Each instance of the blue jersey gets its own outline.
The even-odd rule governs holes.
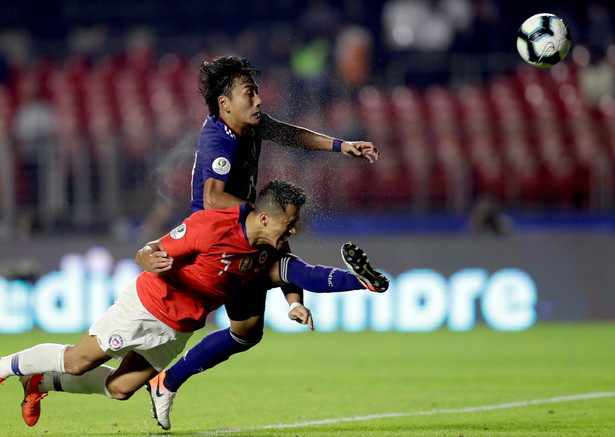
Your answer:
[[[230,128],[220,117],[208,116],[201,130],[192,173],[192,191],[191,206],[192,212],[204,209],[203,202],[204,183],[209,177],[225,182],[225,191],[238,198],[254,204],[256,196],[256,188],[258,173],[258,164],[262,140],[272,140],[278,121],[261,112],[259,125],[249,129],[248,133],[241,136]]]

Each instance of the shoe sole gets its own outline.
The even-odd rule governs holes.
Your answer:
[[[342,259],[348,268],[361,280],[368,283],[374,287],[374,291],[378,293],[382,293],[388,290],[389,285],[389,281],[387,278],[372,267],[364,251],[357,246],[349,242],[342,245],[341,250]]]

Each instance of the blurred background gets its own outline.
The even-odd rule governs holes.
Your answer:
[[[264,111],[281,120],[344,139],[372,141],[383,153],[375,166],[331,154],[301,152],[272,144],[263,144],[259,185],[274,177],[284,177],[306,186],[312,199],[304,217],[304,233],[314,241],[335,236],[379,237],[372,248],[394,275],[414,266],[437,267],[446,276],[466,267],[511,267],[530,269],[545,258],[527,260],[536,246],[509,246],[528,235],[555,236],[544,245],[563,261],[540,267],[540,274],[551,275],[561,268],[575,271],[577,258],[588,264],[583,276],[601,278],[595,293],[613,293],[607,263],[614,252],[615,218],[615,7],[611,1],[408,0],[208,1],[21,0],[0,2],[0,241],[12,248],[3,255],[4,277],[36,279],[58,266],[59,255],[74,250],[84,252],[94,240],[117,254],[132,256],[144,241],[161,236],[188,214],[191,167],[200,127],[208,111],[198,91],[198,67],[202,61],[224,53],[245,56],[262,74],[258,79]],[[516,32],[525,18],[540,12],[555,13],[567,23],[573,39],[569,57],[555,67],[540,70],[524,63],[516,52]],[[506,237],[507,244],[467,240],[452,248],[437,240],[429,251],[419,246],[449,235]],[[319,259],[336,263],[337,247],[331,248],[319,243]],[[592,304],[601,316],[614,317],[595,296]],[[418,245],[420,255],[408,255],[402,247]],[[555,314],[551,300],[543,305],[545,317]],[[392,258],[391,244],[399,245],[398,257]],[[453,249],[450,263],[438,264]],[[554,294],[561,284],[547,287]]]
[[[287,177],[310,187],[315,215],[321,218],[329,212],[399,212],[410,227],[418,214],[489,215],[495,209],[510,212],[574,213],[577,221],[593,214],[613,214],[615,139],[615,12],[612,2],[468,0],[395,0],[383,1],[333,0],[242,2],[183,1],[179,4],[159,0],[124,2],[84,0],[24,1],[0,5],[0,206],[3,238],[63,232],[117,233],[120,239],[137,231],[156,236],[187,213],[191,165],[197,136],[208,109],[198,92],[198,66],[203,60],[227,53],[244,56],[262,72],[259,81],[264,110],[279,119],[348,140],[370,140],[382,150],[382,159],[374,167],[329,155],[297,152],[265,144],[260,183],[272,177]],[[569,26],[573,39],[571,52],[562,64],[544,71],[524,64],[516,51],[516,31],[526,17],[546,11],[560,15]]]

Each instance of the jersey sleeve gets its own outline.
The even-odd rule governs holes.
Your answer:
[[[198,211],[189,217],[180,225],[164,236],[161,240],[162,246],[171,258],[188,256],[200,252],[206,252],[209,247],[218,240],[214,231],[212,233],[213,224],[210,216],[214,215],[209,211]]]
[[[202,131],[199,139],[198,152],[201,163],[202,179],[203,183],[210,178],[220,180],[226,183],[237,151],[237,139],[232,131],[221,121],[216,122],[208,120]]]

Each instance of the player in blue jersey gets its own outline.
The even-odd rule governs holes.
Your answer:
[[[223,209],[233,207],[247,201],[251,203],[255,201],[259,159],[262,140],[269,140],[282,145],[309,150],[339,152],[346,156],[364,159],[371,163],[378,161],[379,153],[371,142],[341,140],[279,121],[261,111],[261,100],[255,78],[259,73],[246,60],[232,56],[221,56],[200,65],[200,90],[209,109],[209,114],[202,127],[192,173],[192,190],[191,207],[193,212],[203,209]],[[191,349],[171,368],[152,379],[147,386],[151,393],[155,416],[164,429],[170,429],[169,415],[175,393],[182,383],[192,375],[217,365],[236,353],[246,351],[262,339],[266,291],[272,286],[266,279],[261,281],[256,280],[225,306],[231,324],[230,328],[213,332]],[[290,318],[313,328],[309,310],[302,305],[302,290],[288,285],[282,289],[290,306]],[[294,263],[296,269],[314,273],[313,269],[299,259]],[[382,291],[384,280],[370,286],[373,291]],[[354,265],[358,269],[368,262],[361,251],[364,260]],[[378,282],[373,276],[366,281]]]
[[[312,150],[339,152],[347,156],[365,159],[372,163],[378,160],[379,152],[371,142],[356,141],[352,142],[340,140],[299,127],[278,121],[261,111],[261,100],[254,77],[259,74],[246,60],[230,56],[222,56],[201,65],[200,90],[210,111],[201,131],[192,174],[192,210],[213,208],[222,209],[235,206],[245,201],[255,202],[259,158],[262,140],[270,140],[281,145]]]

